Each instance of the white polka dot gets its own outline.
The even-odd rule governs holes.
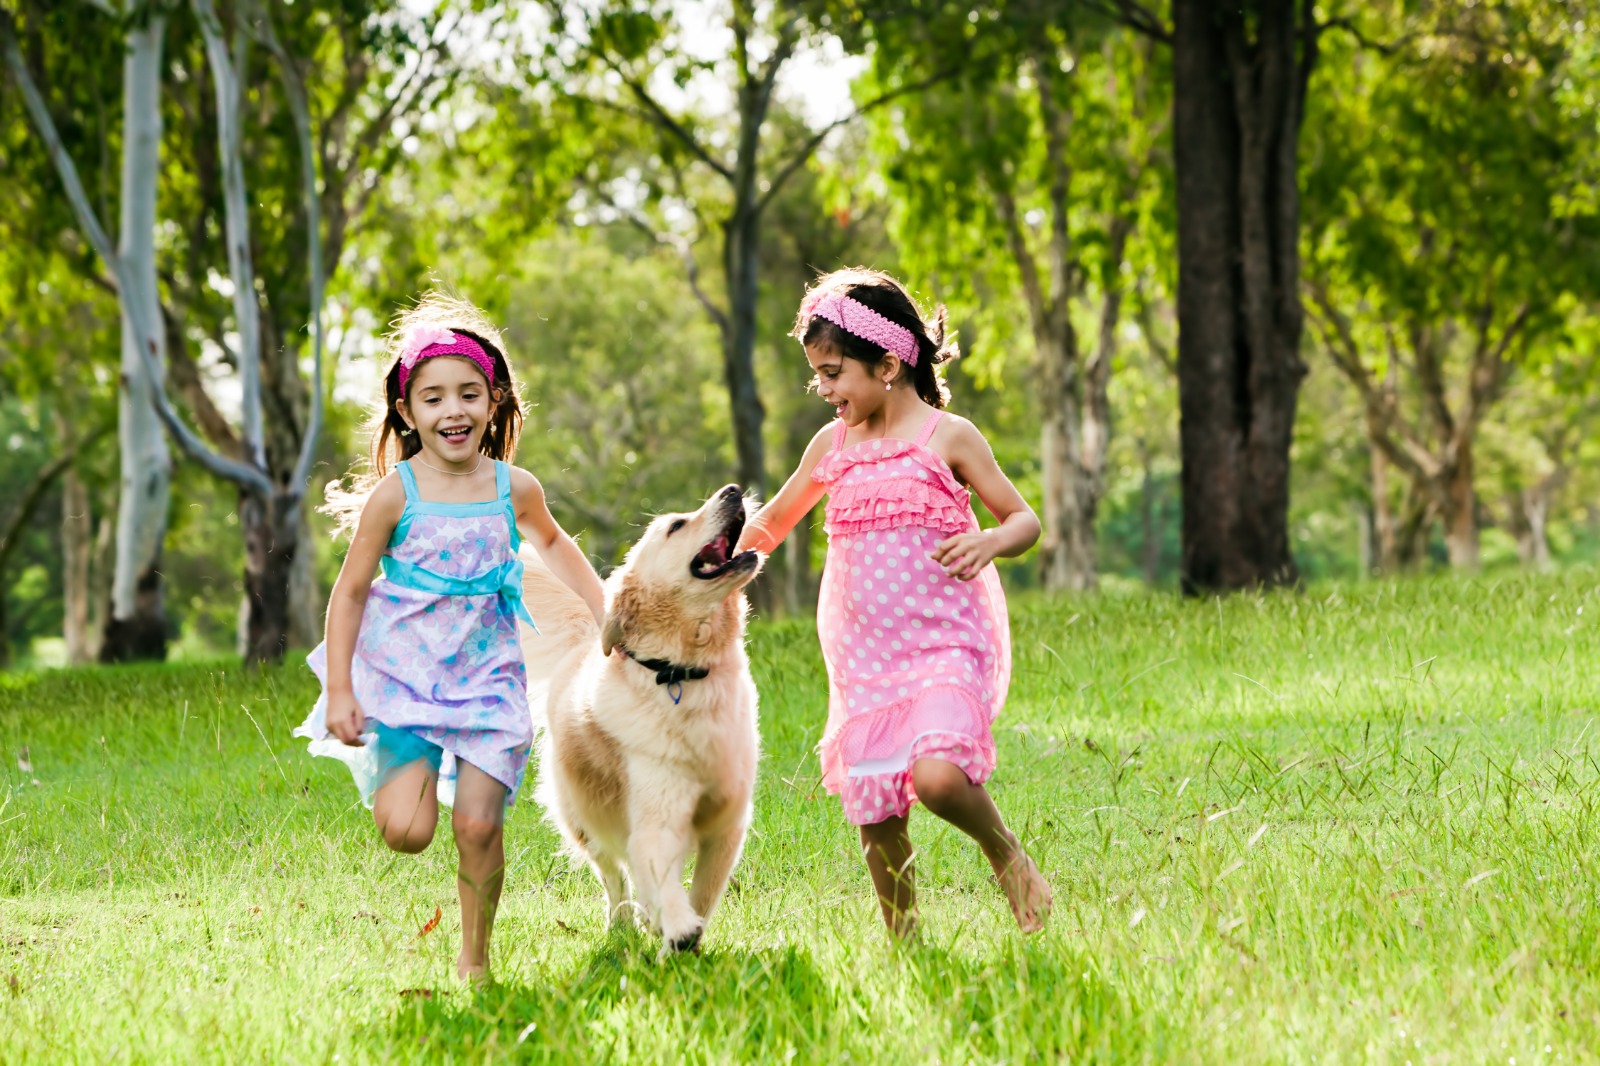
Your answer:
[[[881,604],[887,603],[887,596],[884,594],[878,594],[877,601]]]

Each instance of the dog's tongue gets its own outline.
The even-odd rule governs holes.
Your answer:
[[[727,561],[728,555],[728,540],[725,534],[720,534],[706,545],[696,557],[696,562],[708,566],[714,567]]]

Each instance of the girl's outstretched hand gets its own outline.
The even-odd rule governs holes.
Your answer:
[[[365,714],[352,693],[329,694],[326,715],[327,730],[347,746],[361,746],[360,738],[364,725]]]
[[[970,581],[996,557],[994,542],[984,531],[959,534],[940,542],[930,556],[934,562],[943,567],[949,577],[963,581]]]

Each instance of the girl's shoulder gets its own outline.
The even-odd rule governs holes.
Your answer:
[[[406,500],[406,490],[400,471],[397,467],[392,469],[374,484],[363,507],[363,513],[376,509],[378,516],[392,512],[397,520],[404,507]]]
[[[506,466],[511,497],[515,501],[530,501],[544,498],[542,484],[534,474],[523,468],[507,462]]]
[[[946,410],[938,420],[928,441],[928,446],[940,455],[948,457],[964,453],[975,448],[987,451],[989,446],[986,438],[976,425],[966,418]]]

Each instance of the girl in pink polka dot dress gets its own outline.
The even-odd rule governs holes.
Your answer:
[[[1004,702],[1010,675],[1009,631],[1004,596],[992,559],[1024,553],[1040,536],[1039,521],[996,462],[984,437],[970,422],[943,411],[948,395],[935,367],[955,352],[945,344],[945,310],[940,306],[930,329],[904,287],[881,271],[845,270],[822,277],[803,300],[794,333],[803,343],[819,396],[834,406],[839,417],[814,437],[794,474],[747,528],[738,547],[771,551],[826,493],[829,544],[818,609],[818,628],[830,682],[829,718],[820,747],[824,786],[841,797],[848,821],[857,826],[886,924],[896,936],[912,933],[917,921],[908,815],[915,801],[975,839],[990,862],[1023,931],[1042,929],[1051,905],[1050,889],[983,787],[996,765],[992,725]],[[970,504],[969,486],[1001,523],[981,531]]]

